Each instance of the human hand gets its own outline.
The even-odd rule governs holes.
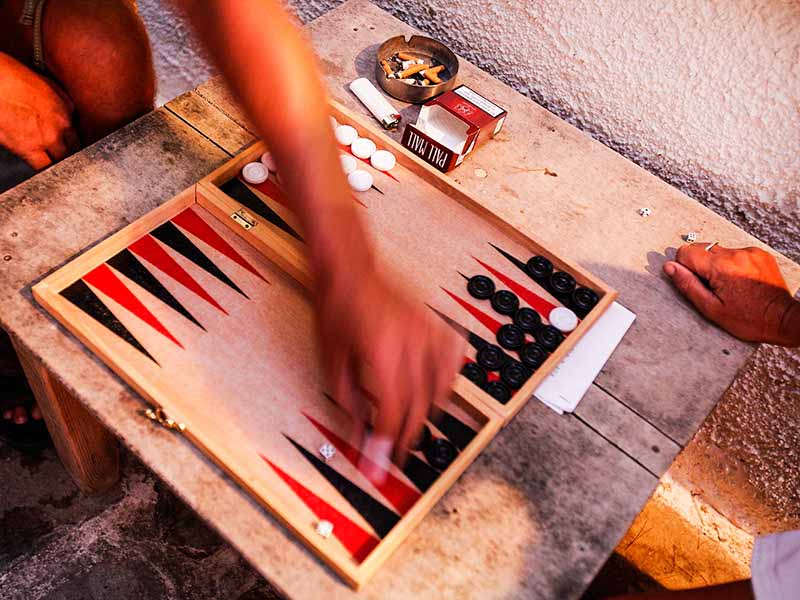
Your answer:
[[[79,148],[79,139],[71,124],[71,115],[73,108],[70,101],[56,85],[7,55],[0,53],[0,144],[24,160],[34,169],[40,170],[61,159]]]
[[[372,431],[365,438],[362,451],[372,460],[361,465],[363,471],[375,483],[384,481],[391,459],[402,465],[409,446],[413,444],[433,403],[445,397],[460,365],[463,355],[462,340],[437,319],[422,303],[414,303],[388,282],[369,260],[358,254],[340,273],[330,273],[318,283],[316,296],[318,329],[322,346],[321,357],[331,391],[337,402],[351,414],[358,428],[369,422],[370,408],[364,389],[369,389],[376,405]]]
[[[683,295],[708,319],[742,340],[791,346],[800,345],[800,302],[794,300],[781,274],[775,259],[771,254],[758,248],[728,249],[716,245],[706,252],[706,242],[681,246],[675,260],[665,263],[663,270]]]

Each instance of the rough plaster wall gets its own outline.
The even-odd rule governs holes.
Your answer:
[[[449,44],[455,51],[796,260],[800,260],[800,5],[793,0],[689,0],[679,3],[615,0],[530,0],[526,2],[458,0],[376,0],[377,5]],[[800,352],[762,347],[676,465],[676,477],[709,497],[711,503],[753,533],[800,526],[800,413]],[[184,26],[163,8],[164,0],[138,0],[151,34],[160,82],[159,99],[163,102],[207,78],[210,71]],[[340,3],[334,0],[292,0],[290,4],[302,20],[309,21]]]

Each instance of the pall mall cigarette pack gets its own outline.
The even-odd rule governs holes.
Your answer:
[[[428,101],[421,109],[417,123],[406,125],[402,139],[402,145],[421,158],[443,172],[447,172],[458,166],[480,144],[496,135],[502,129],[508,112],[465,85],[461,85],[456,88]]]

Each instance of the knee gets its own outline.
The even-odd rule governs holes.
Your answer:
[[[153,108],[156,84],[148,38],[144,25],[133,4],[126,0],[49,0],[45,6],[43,29],[43,42],[47,67],[63,86],[75,104],[79,119],[92,124],[94,138],[104,135]]]

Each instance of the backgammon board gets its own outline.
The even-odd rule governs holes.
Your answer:
[[[312,308],[307,291],[310,281],[301,228],[276,177],[253,186],[241,177],[242,166],[259,158],[266,148],[257,143],[203,180],[53,273],[33,288],[35,298],[131,386],[150,404],[149,416],[185,436],[209,456],[353,587],[362,586],[510,418],[528,401],[536,387],[612,302],[616,293],[592,275],[562,259],[485,210],[459,186],[342,107],[332,103],[332,115],[396,156],[398,164],[389,172],[373,170],[374,187],[353,197],[374,241],[379,261],[393,279],[467,340],[463,374],[456,378],[450,396],[436,407],[426,424],[428,437],[403,466],[394,464],[384,482],[367,477],[371,460],[352,439],[352,423],[327,392],[316,358]],[[556,337],[547,315],[556,307],[567,307],[580,317],[576,329]],[[443,447],[452,451],[443,463],[431,449]],[[549,263],[551,274],[536,269]]]

